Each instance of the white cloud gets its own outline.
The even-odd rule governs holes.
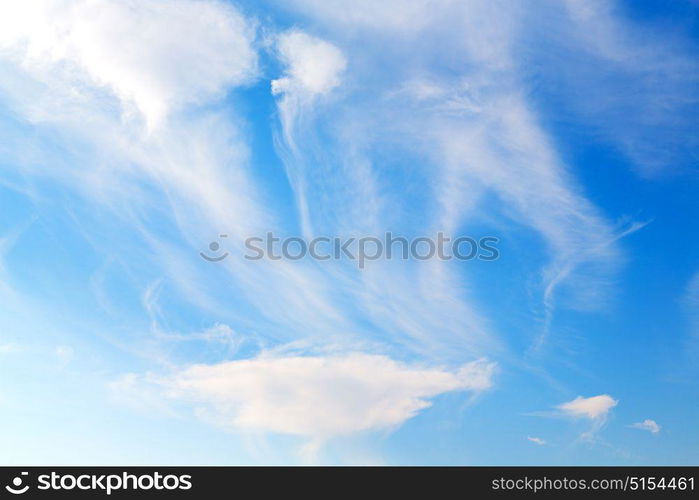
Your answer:
[[[555,407],[556,411],[536,412],[530,414],[534,416],[549,417],[555,418],[558,417],[567,417],[585,420],[590,423],[590,427],[584,432],[580,433],[579,439],[583,441],[592,442],[596,439],[596,434],[603,428],[607,421],[607,417],[611,409],[617,405],[618,401],[608,395],[604,394],[587,398],[579,396],[573,400],[561,404]]]
[[[218,1],[173,0],[166,2],[154,0],[57,0],[24,0],[20,2],[1,2],[0,7],[0,49],[4,55],[22,63],[24,67],[35,72],[47,71],[53,78],[66,78],[75,86],[86,83],[105,87],[124,102],[135,105],[144,115],[151,127],[161,121],[173,107],[202,101],[220,93],[227,87],[249,81],[256,73],[256,54],[251,45],[254,34],[252,27],[233,7]]]
[[[631,427],[636,429],[648,431],[654,434],[659,433],[661,428],[654,420],[650,419],[645,419],[644,421],[631,424]]]
[[[340,77],[346,68],[347,62],[342,52],[335,46],[325,41],[299,31],[293,31],[280,35],[277,41],[277,49],[281,60],[286,66],[285,74],[282,78],[272,81],[272,90],[274,94],[291,93],[295,92],[308,95],[325,94],[340,84]]]
[[[276,356],[262,355],[254,359],[234,361],[211,365],[195,365],[168,376],[161,377],[149,376],[146,380],[164,387],[169,397],[197,405],[197,414],[222,426],[239,430],[282,433],[307,437],[317,441],[351,433],[395,428],[431,405],[429,399],[449,391],[482,391],[491,387],[495,364],[482,359],[468,363],[455,370],[432,368],[397,362],[385,356],[359,353],[351,353],[343,355],[313,356]],[[133,375],[128,382],[133,385]]]
[[[538,445],[545,445],[546,443],[546,441],[538,437],[527,437],[528,440]]]
[[[618,400],[613,399],[611,396],[605,394],[586,398],[579,396],[575,399],[557,406],[565,414],[575,417],[581,417],[593,420],[600,420],[605,418],[610,410],[618,404]]]

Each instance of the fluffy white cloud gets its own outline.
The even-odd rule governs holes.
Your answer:
[[[579,396],[574,400],[561,404],[557,408],[563,411],[565,414],[576,417],[582,417],[594,420],[600,419],[604,419],[610,410],[618,404],[618,400],[613,399],[611,396],[605,394],[586,398]]]
[[[655,434],[660,432],[661,427],[652,419],[646,419],[642,422],[632,423],[631,427],[636,429],[648,431]]]
[[[154,125],[164,117],[172,107],[203,100],[221,92],[228,86],[244,83],[256,75],[257,57],[251,45],[254,33],[248,22],[231,6],[215,0],[172,0],[165,2],[154,0],[24,0],[20,2],[3,2],[0,6],[0,54],[20,62],[27,68],[37,72],[49,71],[52,77],[69,79],[77,85],[81,83],[94,84],[107,88],[125,102],[133,104],[144,114],[150,125]]]
[[[279,36],[277,43],[277,49],[281,60],[286,66],[285,74],[282,78],[272,81],[272,90],[274,94],[296,92],[312,95],[325,94],[340,84],[340,78],[346,67],[347,63],[345,57],[337,47],[327,42],[298,31],[292,31]]]
[[[428,399],[449,391],[483,391],[491,386],[495,364],[482,359],[468,363],[453,371],[400,363],[385,356],[360,353],[351,353],[346,355],[269,357],[265,355],[252,359],[227,362],[211,365],[195,365],[167,377],[148,377],[148,381],[165,388],[169,397],[197,405],[197,413],[220,425],[241,430],[283,433],[308,437],[316,441],[350,433],[394,428],[431,405]]]
[[[538,445],[545,445],[546,443],[546,441],[538,437],[527,437],[528,440]]]

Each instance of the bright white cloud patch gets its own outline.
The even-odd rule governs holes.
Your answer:
[[[527,437],[527,440],[538,445],[545,445],[546,443],[546,441],[538,437]]]
[[[340,78],[347,65],[345,57],[338,48],[327,42],[298,31],[291,31],[280,36],[277,42],[277,49],[281,60],[286,66],[285,74],[282,78],[272,81],[272,91],[276,94],[293,92],[310,95],[325,94],[340,84]]]
[[[165,387],[170,397],[198,405],[197,413],[223,426],[241,430],[272,432],[304,436],[319,440],[345,434],[396,427],[431,405],[428,399],[449,391],[481,391],[490,387],[496,364],[483,360],[470,362],[453,371],[404,364],[381,355],[354,353],[346,355],[320,356],[261,357],[212,365],[194,365],[171,376],[152,378],[148,380]]]
[[[38,72],[49,71],[53,78],[66,78],[78,83],[94,84],[108,88],[123,101],[134,104],[152,126],[161,120],[171,108],[182,104],[201,101],[224,90],[228,86],[249,81],[256,74],[256,54],[251,46],[253,31],[244,18],[231,6],[217,1],[172,0],[165,2],[154,0],[56,0],[24,0],[20,2],[0,2],[0,53],[20,62],[27,68]]]
[[[661,427],[652,419],[645,419],[644,421],[631,424],[631,427],[636,429],[648,431],[655,434],[660,432]]]
[[[562,404],[556,407],[561,410],[566,414],[575,417],[582,417],[594,420],[600,419],[604,419],[610,410],[618,404],[618,400],[614,399],[610,396],[606,394],[587,398],[580,396],[573,400]]]

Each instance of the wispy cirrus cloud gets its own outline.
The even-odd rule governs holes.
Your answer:
[[[351,12],[324,8],[316,2],[299,1],[287,7],[315,18],[337,41],[353,67],[344,84],[343,100],[323,107],[324,152],[314,149],[322,130],[305,114],[303,127],[294,126],[281,101],[280,106],[286,149],[295,153],[286,166],[298,191],[320,193],[342,201],[344,217],[338,214],[338,207],[323,205],[324,198],[312,199],[304,195],[299,203],[305,228],[358,229],[385,227],[393,222],[387,202],[409,215],[415,209],[424,231],[443,229],[450,232],[479,223],[484,215],[497,226],[515,220],[544,239],[550,261],[543,267],[539,291],[545,316],[543,331],[532,340],[539,347],[549,335],[551,318],[557,304],[582,309],[599,307],[612,292],[613,277],[623,258],[617,241],[629,228],[617,228],[586,197],[543,127],[534,107],[525,99],[521,69],[517,64],[517,43],[522,14],[515,6],[506,13],[485,2],[447,3],[432,12],[423,2],[414,2],[400,10],[400,23],[375,22],[392,16],[393,7],[360,5]],[[459,283],[450,266],[430,265],[424,276],[396,275],[386,268],[362,274],[370,293],[365,295],[385,328],[391,329],[396,317],[376,306],[392,301],[422,302],[438,309],[436,297],[448,296]],[[417,164],[401,166],[407,175],[425,184],[424,199],[392,195],[402,182],[392,177],[390,186],[374,167],[371,152],[380,144],[390,144]],[[493,336],[486,319],[480,317],[477,298],[464,297],[452,304],[454,330],[467,331],[470,345],[487,344],[483,339]],[[356,48],[355,40],[383,40],[387,31],[400,32],[400,43],[389,41],[386,50],[372,55]],[[388,272],[393,282],[405,279],[424,284],[423,289],[392,291],[389,298],[371,282],[375,279],[385,283]],[[430,56],[443,51],[459,55],[450,77],[432,67]],[[410,316],[394,328],[419,336],[424,318],[432,317],[427,307]],[[386,76],[377,84],[369,76],[380,71]],[[361,82],[362,97],[351,95]],[[488,44],[480,43],[487,33]],[[446,326],[449,338],[456,338]]]
[[[427,185],[435,187],[432,214],[424,228],[457,228],[470,223],[473,205],[464,206],[459,186],[471,191],[473,200],[490,191],[497,193],[508,211],[546,237],[554,257],[545,274],[544,302],[552,308],[554,288],[565,282],[584,297],[586,288],[599,291],[618,258],[611,226],[581,195],[529,109],[510,84],[494,85],[485,82],[508,81],[515,74],[510,47],[511,20],[489,26],[495,42],[486,49],[470,38],[465,43],[464,66],[483,65],[483,69],[463,71],[459,83],[431,93],[385,100],[385,92],[355,108],[359,113],[345,114],[344,104],[335,103],[341,121],[335,158],[346,158],[352,167],[331,161],[327,173],[320,175],[317,166],[326,163],[311,144],[317,143],[311,109],[293,101],[302,96],[325,95],[338,88],[349,56],[334,44],[297,30],[280,35],[276,47],[286,71],[276,80],[285,144],[292,153],[286,167],[297,195],[297,209],[304,229],[356,230],[356,220],[369,229],[390,225],[381,193],[396,189],[381,182],[372,169],[372,158],[364,149],[371,146],[354,116],[366,117],[372,108],[381,111],[369,130],[377,130],[387,125],[381,117],[392,118],[408,105],[414,115],[400,132],[412,129],[410,150],[420,142],[422,124],[429,123],[439,147],[430,152],[432,162],[441,167],[433,172],[422,171]],[[252,270],[239,266],[230,272],[258,308],[281,322],[291,321],[309,304],[308,316],[323,310],[329,324],[367,309],[381,327],[424,344],[434,335],[429,325],[439,324],[445,340],[460,339],[471,348],[493,342],[486,320],[479,315],[476,301],[454,298],[453,291],[464,287],[444,266],[425,266],[419,275],[383,268],[358,277],[341,271],[342,279],[354,284],[363,282],[362,289],[338,300],[313,291],[302,284],[315,281],[321,288],[326,278],[311,266],[293,268],[282,263],[263,270],[270,278],[262,291]],[[121,130],[126,139],[114,148],[115,153],[131,152],[123,162],[146,166],[146,172],[169,192],[182,230],[201,235],[205,228],[235,226],[238,240],[255,229],[276,225],[245,168],[245,145],[238,140],[237,130],[219,116],[208,116],[195,125],[189,119],[186,132],[176,117],[146,142],[130,140],[134,129]],[[74,61],[89,76],[82,84],[105,82],[124,102],[145,102],[148,94],[135,84],[140,81],[155,81],[149,92],[160,96],[153,105],[163,109],[216,96],[215,87],[199,88],[164,65],[149,65],[147,51],[126,64],[155,73],[123,82],[112,82],[107,76],[113,73],[78,54]],[[251,29],[236,12],[212,3],[206,4],[212,16],[218,13],[227,21],[231,33],[208,30],[205,21],[199,28],[212,37],[206,52],[222,57],[237,57],[235,64],[216,59],[208,63],[210,67],[238,68],[207,79],[218,89],[244,83],[254,76],[257,64],[251,47]],[[472,28],[490,14],[487,6],[475,3],[464,23]],[[390,291],[383,288],[388,273],[395,284],[408,281],[423,283],[412,290],[400,284]],[[430,28],[422,19],[412,32],[408,21],[400,26],[412,37]],[[307,191],[334,193],[321,199],[307,200]],[[184,265],[171,253],[167,260],[185,274]],[[228,52],[216,48],[242,43],[242,49]],[[116,188],[100,178],[96,191]],[[372,67],[360,67],[350,81],[354,82]],[[396,318],[395,310],[413,310],[411,316]],[[418,21],[421,6],[404,18]],[[128,167],[121,182],[139,173]],[[225,143],[237,145],[235,155],[225,150]],[[180,58],[199,52],[186,46]],[[430,67],[418,68],[418,72],[429,79]],[[169,23],[168,13],[153,14]],[[373,37],[372,26],[358,21]],[[469,101],[479,106],[455,106]],[[438,319],[451,310],[448,321]],[[334,197],[335,205],[327,206],[327,199]],[[303,142],[305,152],[293,145]],[[114,135],[107,127],[103,136]],[[462,25],[447,26],[458,31]],[[518,172],[527,170],[524,180]]]
[[[131,6],[105,0],[103,7],[122,20],[109,29],[89,31],[105,19],[100,15],[88,23],[96,2],[35,3],[30,10],[7,5],[3,21],[20,27],[3,34],[4,55],[9,62],[3,82],[4,96],[18,115],[51,133],[59,134],[64,148],[79,155],[64,164],[44,152],[30,162],[18,160],[24,175],[37,179],[52,178],[83,194],[86,200],[79,210],[85,220],[102,218],[101,222],[90,221],[90,226],[108,227],[113,216],[129,227],[130,241],[113,234],[121,250],[120,263],[130,270],[146,256],[156,268],[167,274],[186,300],[202,305],[214,303],[191,251],[224,229],[242,247],[243,238],[275,228],[275,220],[253,180],[248,160],[249,151],[233,109],[201,109],[196,105],[215,102],[228,90],[250,82],[257,74],[254,23],[228,4],[217,2],[138,3]],[[325,311],[328,324],[341,325],[337,312],[316,288],[325,280],[310,268],[304,271],[283,262],[272,265],[232,266],[230,261],[222,266],[249,302],[288,331],[292,322],[294,331],[307,330],[307,322],[298,318],[304,309],[318,321]],[[147,219],[162,216],[181,233],[168,238]],[[148,44],[141,37],[143,31],[129,32],[145,23],[151,25]],[[9,140],[6,144],[10,158],[23,148]],[[55,44],[68,47],[56,55],[47,50]],[[52,169],[37,168],[39,161],[52,164]],[[85,57],[81,50],[104,51]],[[131,50],[131,44],[144,45],[143,50]],[[192,69],[201,64],[207,67],[198,73]],[[192,36],[181,37],[182,29]],[[60,71],[66,65],[71,71]]]
[[[396,10],[361,2],[327,39],[297,29],[277,35],[275,49],[283,68],[273,80],[282,133],[278,144],[295,197],[299,224],[305,233],[375,232],[395,225],[414,233],[441,230],[456,232],[477,222],[487,196],[497,201],[488,209],[493,219],[514,220],[538,233],[546,242],[552,259],[543,272],[543,302],[552,300],[552,289],[565,281],[575,290],[601,289],[619,259],[611,224],[584,196],[519,88],[513,41],[518,10],[495,19],[488,2],[444,3],[444,11],[433,15],[425,2],[414,2],[398,10],[400,22],[377,25],[369,20]],[[61,128],[64,139],[86,142],[97,150],[100,168],[92,172],[84,167],[90,156],[57,172],[63,180],[122,217],[152,254],[152,260],[189,301],[201,306],[213,303],[206,279],[188,253],[207,236],[227,231],[232,241],[283,225],[255,175],[235,111],[200,110],[194,105],[209,102],[258,76],[253,23],[228,4],[182,0],[171,4],[142,3],[130,5],[104,1],[36,5],[36,19],[21,9],[7,10],[6,22],[18,27],[2,38],[8,60],[19,64],[4,85],[17,110],[36,123]],[[269,327],[269,337],[286,336],[285,341],[323,335],[343,343],[388,341],[435,360],[467,359],[500,349],[500,339],[470,290],[477,288],[450,263],[398,266],[376,265],[362,273],[335,265],[320,269],[311,263],[247,263],[228,259],[220,267],[236,294],[226,293],[229,315]],[[396,166],[404,175],[388,178],[380,174],[373,152],[381,141],[391,144],[410,160]],[[358,30],[366,40],[381,40],[386,27],[403,33],[390,52],[369,53],[349,42]],[[432,55],[445,50],[458,55],[453,76],[446,76],[431,66]],[[154,216],[165,217],[182,234],[165,237],[147,221]],[[403,179],[411,177],[426,188],[417,196],[405,195]],[[313,4],[313,15],[338,27],[334,12]],[[49,90],[38,107],[23,81]],[[122,262],[135,261],[142,248],[131,246]],[[110,27],[98,7],[121,21]],[[406,225],[399,213],[420,214]],[[145,118],[146,129],[131,111],[132,106]],[[148,44],[142,39],[144,25],[150,26]],[[382,67],[385,80],[370,79]],[[485,33],[491,42],[480,43]]]
[[[675,173],[694,169],[699,143],[691,133],[699,104],[696,97],[699,84],[697,59],[691,55],[696,51],[696,41],[685,35],[689,28],[682,22],[676,22],[675,28],[660,35],[654,28],[653,22],[632,22],[633,9],[621,2],[569,0],[565,2],[550,2],[540,15],[530,17],[529,29],[539,31],[543,25],[556,27],[545,34],[546,46],[556,48],[541,51],[542,60],[559,65],[558,70],[547,75],[557,88],[553,93],[563,99],[593,130],[602,135],[628,158],[640,173],[646,176],[654,176],[669,172]]]
[[[427,409],[431,400],[448,391],[478,392],[491,386],[495,362],[471,361],[482,356],[516,362],[522,342],[512,342],[512,330],[530,332],[529,345],[542,346],[555,335],[552,318],[558,308],[593,309],[614,294],[615,275],[625,259],[621,238],[643,227],[639,222],[623,227],[611,222],[619,216],[597,205],[556,141],[528,87],[521,49],[549,39],[526,28],[533,15],[566,19],[571,37],[552,37],[558,49],[571,41],[632,75],[622,23],[598,6],[543,4],[526,10],[517,2],[410,0],[399,5],[359,0],[349,8],[337,1],[293,0],[281,7],[302,21],[271,34],[270,68],[265,75],[258,61],[256,22],[227,2],[183,0],[169,2],[90,0],[46,2],[34,0],[0,6],[0,88],[7,111],[34,132],[5,137],[0,150],[22,177],[36,183],[39,203],[51,196],[40,187],[46,179],[81,195],[69,207],[97,255],[128,275],[130,291],[147,319],[133,327],[155,365],[150,374],[125,376],[120,387],[149,386],[144,399],[163,394],[201,409],[201,416],[237,430],[286,433],[321,440],[348,433],[393,428]],[[389,229],[409,235],[488,230],[507,235],[523,249],[536,248],[522,257],[522,277],[514,272],[518,297],[535,297],[533,311],[520,312],[522,329],[512,329],[502,313],[505,272],[486,273],[451,262],[372,262],[363,272],[340,263],[245,261],[236,253],[215,268],[197,258],[202,246],[224,231],[233,247],[268,230],[286,234],[379,234]],[[278,112],[258,128],[271,135],[283,166],[256,164],[248,117],[226,96],[257,82]],[[605,394],[558,405],[555,413],[602,425],[617,401]],[[301,354],[277,353],[242,359],[236,346],[251,337],[275,346],[300,345]],[[192,366],[196,353],[175,362],[170,347],[196,342],[222,346],[202,364]],[[648,157],[638,146],[647,130],[614,124],[608,130],[635,157]],[[104,304],[109,303],[108,272],[93,281]],[[639,60],[650,69],[657,58],[645,49]],[[668,75],[684,61],[681,57],[660,68]],[[316,354],[331,345],[333,355]],[[593,26],[599,36],[585,36]]]

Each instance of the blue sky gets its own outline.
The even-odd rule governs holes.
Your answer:
[[[399,2],[320,0],[233,2],[206,0],[28,0],[4,2],[0,8],[0,458],[3,464],[696,464],[699,460],[699,255],[697,186],[699,79],[697,2],[407,0]],[[243,241],[250,236],[380,236],[389,231],[412,238],[445,234],[498,237],[498,261],[375,260],[362,269],[349,260],[245,260]],[[200,258],[214,240],[230,255],[218,264]]]

